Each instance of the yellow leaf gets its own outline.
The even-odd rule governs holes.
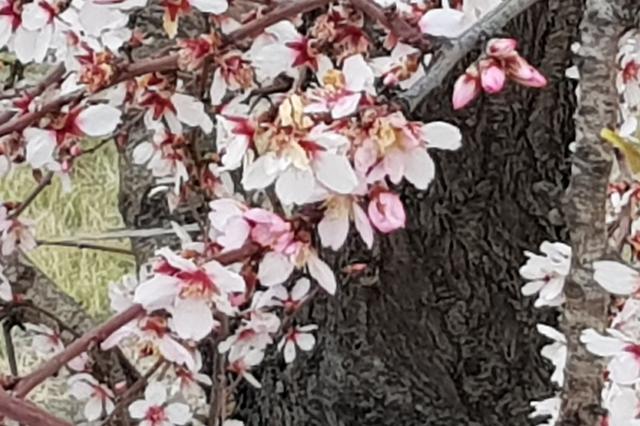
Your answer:
[[[640,174],[640,146],[630,142],[616,133],[606,128],[601,131],[600,136],[605,140],[622,152],[628,165],[629,169],[634,176]]]

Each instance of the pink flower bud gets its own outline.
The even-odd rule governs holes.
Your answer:
[[[454,85],[452,103],[455,110],[461,109],[470,103],[481,93],[480,78],[477,67],[473,65],[468,68],[466,72],[458,78]]]
[[[406,217],[403,205],[400,199],[396,194],[387,191],[383,191],[374,196],[371,200],[368,207],[368,215],[373,225],[382,233],[388,233],[405,226]]]
[[[517,56],[507,62],[507,76],[512,80],[519,84],[530,87],[534,87],[538,88],[543,87],[547,84],[547,80],[539,71],[529,64],[526,60],[519,56]]]
[[[491,94],[497,93],[503,89],[505,84],[506,78],[505,72],[498,62],[490,59],[481,61],[479,66],[480,70],[481,82],[482,88],[486,93]]]
[[[497,38],[495,39],[491,39],[487,44],[486,49],[486,53],[491,56],[495,58],[505,58],[511,56],[516,53],[515,50],[517,46],[517,42],[515,39],[505,38]]]

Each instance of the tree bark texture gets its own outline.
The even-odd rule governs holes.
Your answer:
[[[576,150],[572,163],[572,175],[565,202],[565,214],[571,235],[572,257],[572,266],[565,289],[567,299],[563,313],[562,328],[567,337],[569,357],[567,363],[560,426],[599,426],[602,413],[600,406],[605,360],[588,352],[579,340],[583,329],[592,328],[601,331],[608,325],[609,296],[593,279],[592,262],[603,257],[608,249],[608,239],[605,221],[607,190],[612,163],[611,148],[601,140],[600,131],[606,127],[612,129],[616,127],[618,108],[618,96],[615,81],[618,70],[615,61],[619,39],[625,31],[625,22],[630,22],[631,11],[638,6],[636,1],[587,0],[580,28],[580,48],[577,60],[580,72],[580,100],[575,114],[576,130]]]
[[[536,322],[555,323],[555,312],[534,309],[532,301],[521,296],[518,269],[524,259],[523,251],[535,249],[543,240],[568,240],[559,206],[569,175],[568,144],[574,140],[574,84],[564,77],[565,69],[572,65],[570,46],[575,39],[582,12],[581,0],[550,0],[539,3],[509,25],[504,34],[518,38],[522,55],[544,72],[551,82],[543,91],[512,86],[499,96],[485,97],[466,110],[454,113],[449,105],[453,81],[478,54],[481,46],[460,64],[444,86],[434,92],[414,116],[417,120],[446,120],[458,125],[463,130],[463,146],[458,152],[432,152],[438,165],[437,177],[426,193],[403,187],[408,219],[407,229],[379,239],[373,251],[367,251],[355,236],[340,254],[325,253],[337,271],[351,262],[367,262],[369,267],[362,277],[340,276],[337,297],[321,296],[302,311],[298,322],[319,324],[317,348],[287,367],[279,354],[270,354],[264,367],[256,372],[264,387],[257,391],[241,384],[235,417],[245,420],[248,425],[304,426],[372,425],[493,426],[533,424],[528,418],[530,400],[550,397],[554,391],[549,381],[550,367],[538,353],[544,342],[535,329]],[[141,168],[131,165],[130,148],[121,161],[122,190],[120,201],[125,223],[145,227],[158,226],[167,220],[165,208],[140,197],[147,191],[131,178],[142,176]],[[137,240],[133,246],[149,255],[153,242]],[[205,370],[214,364],[212,358],[205,358]]]

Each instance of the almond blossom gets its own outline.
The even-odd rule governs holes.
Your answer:
[[[371,65],[376,77],[381,77],[383,82],[387,86],[397,86],[403,90],[407,90],[425,74],[424,69],[420,61],[420,56],[421,52],[416,48],[410,45],[399,42],[395,46],[388,57],[383,56],[374,58],[370,60]],[[423,61],[428,63],[430,56]]]
[[[616,384],[612,384],[604,392],[603,405],[608,410],[608,414],[606,422],[606,426],[640,426],[640,406],[637,391],[633,388],[617,386]]]
[[[356,197],[337,195],[330,195],[323,203],[326,208],[322,219],[318,224],[318,231],[322,244],[327,247],[337,250],[343,245],[348,235],[350,221],[353,221],[356,229],[368,248],[371,248],[373,244],[373,230],[368,217],[364,210],[360,205]]]
[[[148,384],[144,394],[145,398],[137,400],[130,404],[128,409],[130,416],[140,421],[140,426],[162,426],[185,425],[191,420],[192,416],[188,405],[178,402],[167,403],[167,393],[164,385],[154,381]]]
[[[160,316],[147,316],[131,322],[130,322],[114,332],[102,342],[100,346],[102,350],[109,350],[122,342],[123,340],[132,338],[135,339],[138,354],[142,357],[158,354],[167,360],[178,365],[185,365],[190,371],[195,371],[196,367],[196,362],[192,353],[183,345],[178,341],[176,336],[171,331],[167,320]]]
[[[24,325],[26,329],[32,336],[32,346],[36,353],[40,354],[41,356],[48,357],[52,356],[64,350],[64,345],[62,341],[60,333],[43,324],[34,324],[28,323]]]
[[[229,371],[236,373],[243,378],[254,387],[260,389],[261,385],[257,378],[249,371],[254,367],[261,363],[264,357],[264,351],[253,349],[246,352],[240,352],[235,356],[229,356]]]
[[[302,111],[302,100],[296,94],[280,106],[279,112],[281,127],[270,129],[259,136],[260,140],[256,142],[264,147],[258,158],[245,169],[242,181],[245,191],[265,188],[275,182],[275,191],[282,203],[286,205],[304,203],[312,196],[315,186],[319,183],[331,190],[343,194],[350,193],[358,184],[357,177],[346,155],[346,151],[350,146],[348,138],[337,133],[328,131],[324,125],[315,126],[306,135],[297,137],[287,127],[293,124],[298,130],[303,130],[305,120],[299,115]]]
[[[535,307],[546,306],[558,306],[564,303],[565,297],[563,291],[566,277],[569,273],[570,265],[571,248],[563,243],[552,243],[544,241],[540,246],[540,252],[544,255],[539,255],[526,251],[525,255],[528,259],[526,263],[520,268],[520,275],[529,282],[522,287],[521,291],[523,295],[527,296],[538,293],[538,298],[535,302]]]
[[[417,188],[422,190],[426,189],[435,176],[435,164],[427,152],[427,148],[436,148],[450,150],[457,150],[461,144],[461,134],[458,128],[446,122],[438,121],[425,124],[409,122],[400,111],[388,115],[377,118],[369,131],[369,136],[357,150],[355,154],[355,163],[358,171],[366,174],[368,183],[382,181],[387,175],[390,181],[395,184],[399,183],[403,177]]]
[[[360,103],[363,93],[376,94],[374,84],[374,74],[361,55],[353,55],[344,60],[342,71],[332,69],[324,71],[321,76],[322,89],[317,89],[308,94],[310,103],[304,107],[305,113],[330,113],[333,119],[339,119],[350,115],[356,111]]]
[[[68,379],[69,391],[70,395],[81,401],[86,401],[84,408],[84,417],[90,422],[97,420],[105,415],[109,415],[114,410],[115,406],[113,401],[115,397],[112,391],[106,385],[100,384],[92,375],[85,373],[81,373],[72,376]]]
[[[593,263],[594,269],[594,279],[607,291],[613,294],[620,295],[630,295],[636,293],[640,288],[640,273],[634,269],[621,263],[614,261],[597,261]]]
[[[290,363],[294,361],[296,356],[296,347],[303,351],[311,351],[315,345],[315,337],[309,332],[312,331],[317,330],[318,326],[313,324],[293,327],[281,340],[278,344],[278,350],[283,351],[285,362]]]
[[[592,329],[583,330],[580,340],[590,352],[596,355],[609,358],[608,369],[611,380],[618,384],[625,385],[629,385],[636,382],[640,377],[640,344],[624,334],[614,329],[608,329],[609,336],[604,336]]]
[[[210,304],[215,304],[216,298],[221,304],[230,292],[244,292],[245,286],[243,278],[236,273],[224,267],[213,259],[201,265],[197,265],[192,261],[177,255],[167,248],[162,248],[156,252],[161,259],[155,267],[155,276],[137,286],[134,301],[141,304],[148,310],[165,309],[172,314],[172,327],[181,338],[199,340],[210,333],[215,324]]]
[[[564,382],[564,369],[566,364],[567,354],[567,344],[565,336],[557,330],[549,326],[542,324],[537,324],[536,327],[539,333],[555,342],[542,347],[541,355],[551,361],[555,368],[550,380],[563,387]]]
[[[10,218],[6,206],[0,204],[0,236],[1,252],[4,257],[12,254],[18,249],[27,252],[33,250],[37,245],[34,234],[35,223],[29,219],[21,218]]]

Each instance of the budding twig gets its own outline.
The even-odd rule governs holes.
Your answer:
[[[86,249],[102,251],[113,253],[126,255],[130,256],[134,256],[133,251],[124,248],[105,246],[89,243],[78,242],[64,241],[57,241],[37,240],[37,244],[40,246],[54,246],[74,248],[81,249]]]

